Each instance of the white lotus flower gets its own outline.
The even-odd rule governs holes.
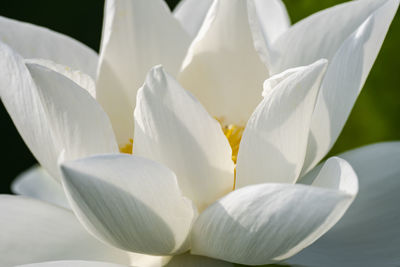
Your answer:
[[[230,262],[254,265],[282,262],[312,266],[387,266],[399,264],[400,233],[397,227],[400,218],[397,214],[400,143],[383,143],[362,148],[331,158],[314,168],[335,142],[374,61],[399,4],[398,0],[366,0],[350,2],[318,13],[290,27],[284,6],[278,1],[245,0],[184,1],[172,15],[162,0],[110,1],[106,3],[105,20],[97,75],[97,57],[91,50],[71,39],[38,27],[2,18],[0,22],[0,91],[2,100],[24,140],[45,170],[37,168],[22,175],[13,186],[15,191],[28,197],[0,196],[0,266],[61,260],[65,261],[36,264],[32,266],[114,266],[118,264],[140,266],[230,266]],[[134,155],[120,154],[118,150],[130,152],[132,137],[134,141]],[[69,203],[64,199],[64,188]]]

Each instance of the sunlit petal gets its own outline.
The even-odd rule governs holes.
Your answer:
[[[216,258],[242,264],[258,265],[272,263],[291,257],[312,243],[331,228],[343,215],[357,194],[357,176],[347,162],[338,158],[328,161],[325,171],[321,172],[317,179],[324,181],[336,181],[329,183],[320,182],[319,187],[306,185],[278,184],[273,183],[248,186],[234,191],[218,201],[203,212],[195,222],[192,233],[192,253]]]
[[[190,42],[189,36],[180,24],[173,16],[164,0],[106,0],[105,13],[100,53],[99,72],[97,83],[97,98],[110,117],[120,145],[126,144],[133,135],[133,112],[136,100],[136,92],[142,85],[147,73],[154,65],[163,64],[169,72],[175,75],[180,67]]]
[[[176,173],[179,184],[184,194],[195,202],[201,210],[205,207],[232,190],[233,186],[234,165],[231,159],[231,149],[227,140],[222,131],[219,123],[209,115],[203,107],[191,94],[186,91],[168,74],[160,66],[152,69],[149,74],[143,87],[138,93],[138,102],[135,112],[135,133],[134,154],[143,156],[163,163]]]
[[[179,81],[183,87],[193,93],[212,115],[223,120],[228,124],[232,123],[244,125],[254,109],[261,100],[262,83],[268,76],[268,70],[258,52],[264,41],[261,32],[257,32],[257,21],[252,1],[234,0],[216,0],[211,7],[199,33],[191,45],[179,76]],[[257,38],[258,34],[262,37]]]
[[[274,77],[266,81],[264,99],[258,106],[248,121],[241,141],[238,155],[236,184],[237,188],[252,184],[271,182],[282,183],[295,183],[302,168],[307,146],[310,122],[321,80],[326,69],[327,61],[322,59],[311,65],[286,72],[278,77]]]

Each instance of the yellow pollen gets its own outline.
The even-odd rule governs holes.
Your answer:
[[[233,161],[235,165],[234,174],[234,182],[233,189],[235,189],[236,179],[236,167],[237,157],[239,149],[240,143],[243,133],[245,127],[233,124],[226,125],[223,123],[223,119],[218,119],[217,117],[217,121],[221,124],[221,127],[225,135],[228,140],[232,150],[232,161]]]
[[[133,146],[133,139],[129,139],[129,143],[125,145],[119,147],[119,149],[121,153],[132,154]]]

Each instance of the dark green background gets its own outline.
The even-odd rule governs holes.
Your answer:
[[[334,154],[363,145],[386,140],[400,140],[400,134],[400,53],[400,20],[398,14],[394,20],[375,64],[365,86],[338,141],[330,154]],[[0,15],[40,25],[71,36],[98,51],[102,24],[103,2],[98,0],[63,1],[45,0],[12,0],[0,3]],[[9,185],[13,178],[19,173],[34,164],[35,160],[19,136],[3,106],[0,104],[1,138],[1,168],[0,193],[9,193]],[[317,11],[345,1],[329,0],[284,0],[293,23]],[[179,1],[167,1],[172,7]]]

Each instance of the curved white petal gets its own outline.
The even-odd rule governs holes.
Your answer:
[[[84,72],[88,74],[93,78],[96,77],[96,71],[98,59],[97,53],[83,44],[69,37],[42,27],[10,19],[4,17],[0,17],[0,41],[8,45],[25,58],[41,58],[53,61],[59,64],[65,65]]]
[[[213,116],[223,120],[228,124],[232,123],[244,125],[256,106],[262,99],[261,95],[263,82],[268,76],[268,70],[258,52],[262,53],[264,42],[261,32],[257,27],[258,22],[254,22],[255,12],[252,1],[234,0],[216,0],[211,7],[200,31],[190,47],[179,76],[179,80],[183,87],[193,93]]]
[[[200,0],[202,1],[194,0],[181,0],[174,10],[174,17],[180,22],[182,26],[193,39],[196,36],[203,23],[207,13],[209,9],[213,2],[213,0]]]
[[[60,174],[57,164],[61,151],[65,150],[64,159],[72,159],[93,154],[114,152],[118,151],[113,132],[107,116],[98,104],[87,92],[72,81],[62,75],[36,64],[25,64],[23,59],[4,44],[0,43],[0,93],[2,101],[11,117],[19,132],[30,149],[40,163],[53,177],[58,178]]]
[[[232,267],[235,265],[232,263],[228,262],[206,257],[196,255],[192,255],[188,253],[183,254],[175,256],[164,266],[167,267],[210,267],[208,266],[217,267]]]
[[[96,92],[95,83],[93,79],[88,75],[84,73],[79,70],[74,70],[67,66],[55,63],[49,60],[41,59],[25,59],[25,63],[29,64],[33,64],[40,65],[63,75],[73,81],[78,85],[84,89],[94,98],[96,98]]]
[[[311,126],[310,139],[303,173],[307,172],[319,162],[333,146],[341,131],[362,88],[379,51],[388,29],[399,4],[399,0],[385,0],[381,6],[372,12],[372,13],[343,43],[332,58],[320,90],[312,120]]]
[[[318,12],[298,22],[278,38],[274,44],[275,55],[271,70],[274,73],[278,73],[292,67],[300,66],[309,64],[321,58],[332,59],[341,45],[366,19],[383,5],[388,2],[398,0],[364,0],[360,1],[350,1]]]
[[[360,185],[359,192],[354,202],[340,221],[327,233],[312,245],[288,261],[291,264],[297,264],[307,266],[320,266],[369,267],[378,266],[387,267],[400,265],[400,256],[399,252],[400,242],[400,217],[399,212],[400,194],[400,142],[387,142],[367,146],[344,153],[338,156],[345,159],[351,164],[358,176]]]
[[[283,81],[294,74],[299,73],[307,69],[307,66],[301,66],[299,67],[291,68],[284,71],[280,73],[274,75],[265,80],[263,85],[263,89],[262,96],[264,97],[269,94],[270,94],[273,89]],[[313,65],[314,63],[310,65],[309,66],[309,67]],[[323,60],[325,59],[320,59]]]
[[[57,182],[55,178],[51,177],[41,166],[35,166],[20,174],[13,182],[11,187],[13,192],[17,194],[30,197],[36,199],[40,200],[60,206],[69,209],[69,205],[64,193],[63,189],[60,183]]]
[[[306,151],[311,118],[319,88],[327,64],[327,60],[321,60],[311,65],[293,70],[289,70],[278,77],[273,77],[265,82],[264,100],[258,106],[250,118],[244,131],[239,150],[236,173],[236,184],[238,188],[251,184],[271,182],[284,183],[294,183],[298,177],[302,167]]]
[[[221,259],[242,264],[258,265],[271,263],[285,259],[297,253],[312,243],[331,228],[342,216],[352,202],[357,192],[357,177],[349,164],[342,159],[333,159],[327,163],[335,167],[327,167],[325,172],[321,172],[319,180],[335,179],[340,183],[327,183],[318,187],[295,184],[265,184],[248,186],[233,192],[218,201],[203,212],[195,222],[192,232],[192,253]]]
[[[287,12],[286,8],[284,4],[281,0],[254,0],[256,8],[257,13],[263,33],[265,41],[270,45],[282,34],[289,29],[290,25],[290,19]]]
[[[25,264],[36,262],[62,260],[94,260],[112,262],[123,264],[129,264],[129,258],[126,253],[108,246],[104,245],[89,235],[79,223],[73,213],[65,209],[36,200],[23,197],[6,195],[0,195],[0,256],[0,266],[14,266],[20,264]]]
[[[196,212],[190,200],[182,196],[174,173],[160,164],[143,158],[124,154],[116,154],[112,155],[102,155],[65,163],[61,166],[64,177],[63,184],[73,210],[86,229],[99,239],[122,249],[133,252],[157,255],[164,255],[183,252],[189,249],[188,235],[193,221],[196,216]]]
[[[118,152],[118,148],[115,139],[108,117],[95,100],[83,89],[66,77],[42,66],[28,63],[27,66],[36,86],[39,98],[45,112],[41,117],[46,117],[48,123],[46,131],[50,131],[53,138],[53,144],[56,151],[63,151],[63,160],[70,160],[94,154]]]
[[[47,262],[28,264],[22,265],[18,265],[18,267],[72,267],[70,266],[79,267],[121,267],[125,266],[127,267],[127,265],[122,265],[111,263],[102,262],[88,261],[54,261],[52,262]]]
[[[179,23],[172,15],[164,0],[106,0],[105,13],[100,53],[99,72],[97,83],[97,98],[110,117],[120,145],[127,143],[133,136],[133,112],[135,105],[137,91],[143,83],[146,75],[152,66],[162,63],[170,73],[176,74],[181,64],[189,45],[190,39],[188,35]]]
[[[333,188],[354,196],[358,193],[358,179],[351,179],[354,175],[354,171],[351,165],[345,160],[341,158],[337,157],[331,157],[325,162],[312,183],[311,186],[319,187],[324,188]]]
[[[234,165],[231,159],[231,148],[218,122],[210,116],[200,103],[190,94],[183,89],[173,78],[164,71],[159,65],[150,71],[145,83],[138,93],[137,106],[135,110],[135,133],[134,154],[155,160],[163,163],[176,173],[179,184],[185,196],[193,200],[201,210],[233,189]]]

